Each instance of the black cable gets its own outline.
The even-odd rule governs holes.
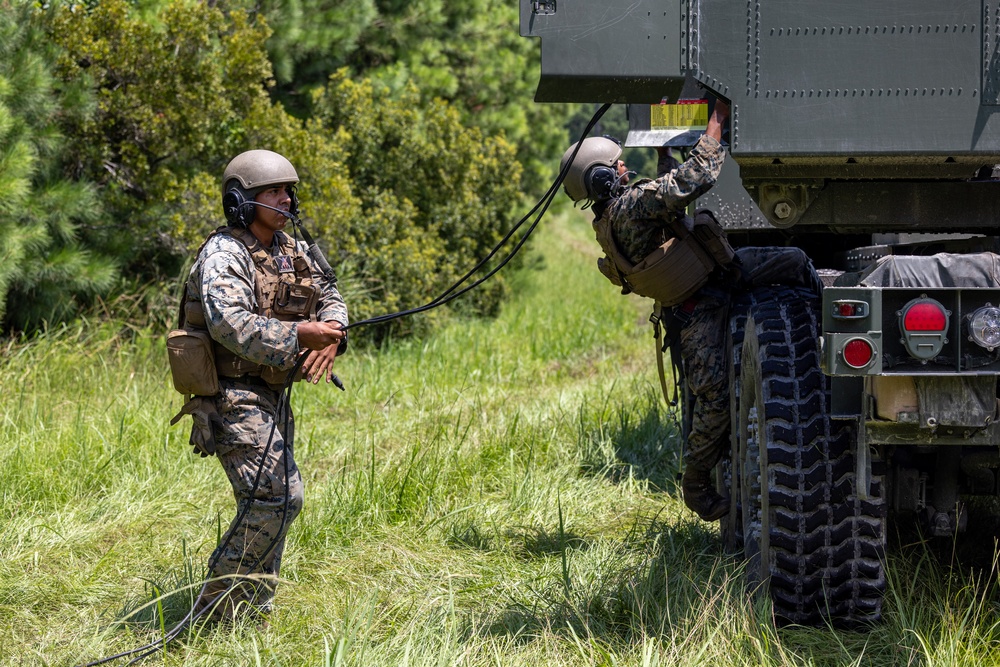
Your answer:
[[[516,255],[535,229],[554,199],[586,137],[611,105],[605,103],[595,114],[584,130],[572,153],[553,183],[541,198],[511,229],[491,251],[470,270],[435,299],[422,306],[371,318],[348,324],[343,330],[386,322],[426,311],[448,303],[478,286],[494,275]],[[143,646],[85,664],[80,667],[95,667],[117,659],[134,656],[126,665],[132,665],[156,653],[176,638],[191,623],[212,609],[211,604],[194,614],[194,609],[203,597],[209,583],[207,579],[192,605],[192,609],[169,631],[160,638]],[[281,389],[274,421],[250,493],[251,497],[256,493],[277,425],[278,419],[284,408],[285,432],[290,421],[291,388],[295,378],[308,355],[301,354]],[[241,205],[261,206],[277,211],[292,220],[294,229],[300,230],[308,247],[307,252],[326,277],[336,281],[336,276],[321,251],[296,216],[290,212],[255,202],[245,202]],[[465,281],[484,266],[510,239],[514,234],[537,211],[537,215],[526,232],[499,264],[479,279],[459,290]],[[282,452],[285,481],[282,520],[278,531],[263,553],[248,571],[253,572],[276,546],[287,519],[289,498],[288,479],[289,469],[286,444]],[[216,550],[208,567],[210,574],[235,531],[230,531],[225,540]],[[247,503],[234,522],[237,527],[245,518],[252,503]],[[234,582],[216,598],[222,601],[236,585],[237,577]],[[343,385],[337,381],[337,386],[343,390]]]
[[[583,141],[611,105],[605,104],[600,107],[585,128],[571,155],[553,183],[542,197],[528,213],[523,216],[490,252],[462,277],[440,295],[430,302],[422,306],[380,316],[370,318],[349,324],[345,329],[383,323],[429,310],[435,307],[446,304],[477,286],[493,275],[508,262],[521,248],[551,204],[582,145]],[[480,279],[457,292],[453,293],[472,275],[486,264],[509,240],[514,234],[541,206],[541,209],[529,229],[500,264]]]

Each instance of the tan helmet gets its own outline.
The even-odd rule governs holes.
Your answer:
[[[297,183],[299,179],[295,169],[288,159],[281,155],[269,150],[258,149],[244,152],[238,155],[231,160],[225,170],[222,181],[224,194],[232,184],[231,181],[236,180],[247,193],[271,185],[280,184]]]
[[[258,149],[243,152],[231,160],[225,170],[222,181],[223,187],[223,210],[229,224],[248,227],[254,219],[254,197],[265,187],[284,184],[294,184],[298,182],[298,175],[291,162],[281,155],[269,150]],[[292,200],[289,212],[294,216],[298,211],[298,202],[293,189],[291,195]]]
[[[617,171],[616,166],[622,151],[621,145],[612,139],[603,137],[591,137],[584,140],[564,180],[564,189],[568,196],[575,202],[585,199],[598,200],[611,196],[613,185],[617,180]],[[563,155],[560,165],[560,174],[565,167],[577,145],[573,144]],[[608,169],[599,169],[604,166]]]

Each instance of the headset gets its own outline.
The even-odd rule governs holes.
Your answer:
[[[223,209],[227,222],[231,225],[246,228],[253,222],[255,208],[258,204],[254,200],[255,194],[270,186],[265,186],[254,191],[248,191],[242,187],[237,179],[232,179],[229,186],[222,199]],[[289,217],[297,218],[299,206],[297,195],[297,190],[294,184],[286,185],[291,199]]]
[[[585,183],[588,193],[592,200],[598,201],[610,198],[613,194],[619,181],[619,176],[616,169],[603,165],[598,165],[591,168],[585,176]]]

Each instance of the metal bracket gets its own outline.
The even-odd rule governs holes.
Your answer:
[[[753,188],[757,192],[755,197],[761,211],[771,224],[779,228],[787,228],[796,224],[818,195],[822,187],[799,184],[767,183],[761,183]]]
[[[866,501],[871,499],[871,464],[866,435],[866,416],[863,412],[857,421],[858,427],[857,431],[856,460],[856,473],[857,493],[859,500]]]
[[[556,13],[556,0],[537,0],[532,3],[532,12],[537,15],[552,15]]]

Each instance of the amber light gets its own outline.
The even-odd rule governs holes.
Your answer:
[[[922,301],[914,304],[905,312],[903,320],[903,330],[909,332],[926,331],[937,332],[944,331],[947,326],[947,316],[943,307],[935,301]]]
[[[864,339],[856,338],[847,342],[843,349],[843,353],[844,361],[850,366],[854,368],[864,368],[870,364],[874,355],[874,349],[870,342]]]

